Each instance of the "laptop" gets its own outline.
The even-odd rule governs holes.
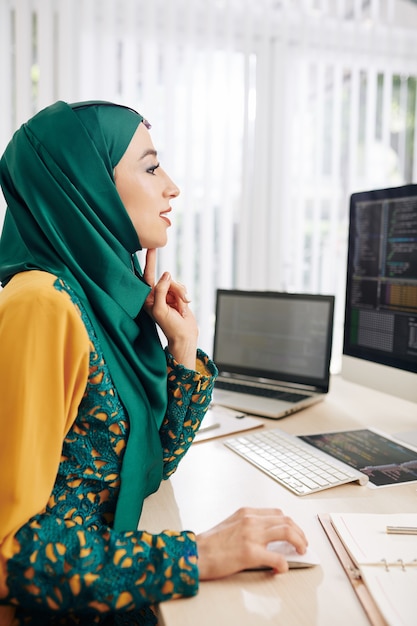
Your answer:
[[[216,293],[216,311],[213,352],[213,358],[220,372],[214,388],[213,403],[250,414],[277,419],[282,418],[324,399],[329,389],[330,363],[333,330],[334,296],[305,294],[218,289]]]

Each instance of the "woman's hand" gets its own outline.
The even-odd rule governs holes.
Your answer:
[[[165,272],[155,285],[156,249],[148,249],[146,256],[146,261],[144,271],[144,279],[151,286],[152,290],[145,302],[145,309],[148,313],[160,327],[167,338],[169,351],[178,362],[190,369],[195,369],[198,329],[194,315],[188,306],[189,302],[185,287],[179,283],[173,281],[169,273]]]
[[[303,532],[292,519],[284,515],[280,509],[255,509],[245,508],[239,510],[230,517],[212,529],[197,536],[197,543],[199,564],[200,580],[207,580],[225,577],[243,570],[265,566],[271,568],[279,574],[288,571],[288,565],[284,556],[267,549],[267,544],[273,541],[285,540],[292,544],[301,555],[306,551],[307,541]]]

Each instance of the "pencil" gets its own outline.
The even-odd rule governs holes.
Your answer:
[[[417,527],[395,526],[387,526],[385,531],[389,534],[394,534],[413,535],[417,535]]]

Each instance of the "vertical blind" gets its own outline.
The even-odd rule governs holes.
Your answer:
[[[341,352],[349,195],[354,191],[417,182],[416,91],[417,69],[417,8],[402,0],[247,0],[151,0],[0,0],[1,87],[0,92],[0,151],[4,148],[13,131],[35,112],[58,99],[73,101],[96,99],[113,100],[136,108],[152,122],[152,135],[163,166],[183,191],[175,201],[169,245],[159,252],[159,272],[166,269],[187,286],[199,322],[201,346],[211,352],[216,287],[332,293],[336,295],[334,370]]]

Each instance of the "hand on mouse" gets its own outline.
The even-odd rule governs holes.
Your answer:
[[[289,517],[284,515],[280,509],[262,509],[242,508],[213,528],[197,536],[197,540],[200,580],[207,580],[225,577],[245,569],[257,568],[263,566],[272,568],[276,573],[282,573],[288,571],[288,563],[283,555],[267,549],[270,542],[282,540],[290,542],[301,555],[305,552],[308,543],[302,529]]]

